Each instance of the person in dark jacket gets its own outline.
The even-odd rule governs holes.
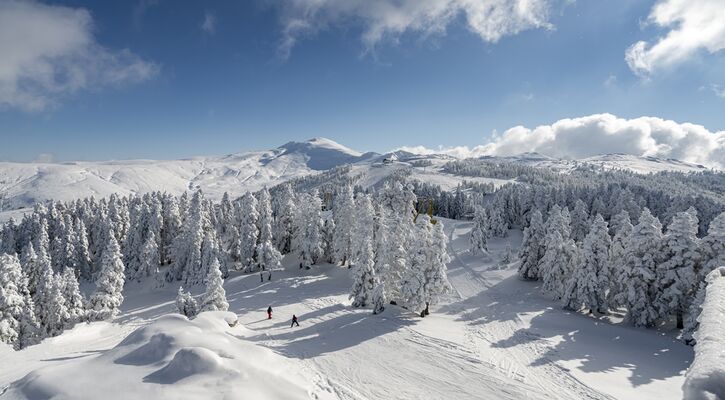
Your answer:
[[[270,305],[267,310],[268,318],[269,319],[273,318],[272,317],[272,308]]]
[[[295,323],[299,328],[298,318],[293,314],[291,327],[294,327]]]

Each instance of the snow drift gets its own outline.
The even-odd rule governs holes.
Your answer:
[[[686,380],[683,388],[685,400],[694,400],[725,399],[725,267],[719,267],[710,273],[706,278],[708,283],[706,291],[706,295],[699,318],[699,330],[694,334],[697,341],[695,348],[695,357],[692,364],[687,372]]]
[[[2,398],[23,399],[70,398],[79,399],[188,399],[211,398],[240,399],[335,399],[328,389],[313,383],[320,380],[311,373],[303,373],[304,369],[296,362],[279,355],[268,349],[238,338],[246,329],[238,325],[236,315],[228,312],[205,312],[192,321],[178,314],[166,315],[128,335],[120,344],[96,357],[39,369],[29,374],[9,387]]]

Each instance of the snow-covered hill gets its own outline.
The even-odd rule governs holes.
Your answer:
[[[361,177],[361,184],[372,185],[399,169],[409,169],[414,179],[440,185],[445,189],[453,188],[464,179],[485,182],[504,183],[484,178],[467,178],[441,173],[441,166],[454,158],[441,154],[421,155],[400,151],[381,155],[373,152],[361,153],[324,138],[316,138],[303,142],[290,142],[276,149],[232,154],[224,156],[200,157],[178,160],[138,160],[95,162],[48,163],[18,163],[0,162],[0,212],[0,220],[7,219],[10,211],[26,208],[39,201],[51,200],[68,201],[89,196],[106,197],[114,193],[123,195],[153,191],[164,191],[175,194],[201,188],[209,198],[219,199],[225,191],[236,197],[250,190],[257,190],[266,185],[271,186],[295,178],[319,173],[337,166],[349,164],[354,166],[353,171]],[[641,173],[646,173],[670,170],[689,172],[707,170],[702,166],[677,161],[617,154],[592,157],[582,160],[560,160],[536,153],[525,153],[517,156],[497,157],[485,157],[493,161],[510,162],[567,172],[577,168],[626,169]],[[385,159],[390,160],[392,155],[398,161],[383,163]]]

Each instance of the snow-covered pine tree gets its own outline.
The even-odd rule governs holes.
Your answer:
[[[73,270],[67,267],[64,271],[62,275],[57,276],[56,280],[61,290],[64,299],[64,303],[68,314],[68,318],[65,322],[65,328],[67,329],[71,328],[77,323],[86,320],[85,300],[80,291],[78,279],[77,279]]]
[[[606,296],[609,283],[609,278],[608,274],[609,250],[611,239],[608,232],[608,225],[601,215],[597,215],[594,220],[590,229],[581,245],[580,256],[568,285],[564,299],[565,307],[574,310],[578,310],[583,307],[589,309],[590,313],[596,311],[603,314],[607,309],[607,300]]]
[[[538,265],[545,252],[544,242],[545,230],[541,212],[537,209],[531,213],[529,226],[524,229],[523,241],[519,253],[520,265],[518,271],[519,276],[523,279],[530,280],[535,280],[539,279]]]
[[[65,297],[63,296],[61,276],[54,273],[48,262],[44,267],[38,286],[36,295],[37,299],[38,312],[37,315],[43,331],[44,336],[49,337],[59,335],[65,329],[66,323],[70,317],[65,302]]]
[[[426,266],[425,273],[424,295],[423,299],[425,303],[425,315],[429,315],[429,305],[436,305],[443,295],[451,291],[451,287],[447,277],[447,264],[451,261],[447,251],[447,247],[448,239],[443,230],[443,224],[441,221],[433,222],[431,236],[431,249],[429,261]]]
[[[500,237],[502,238],[508,236],[508,224],[504,217],[504,210],[500,207],[492,207],[488,215],[488,227],[490,236],[495,237]]]
[[[322,202],[318,195],[318,193],[315,189],[312,193],[300,195],[299,210],[297,214],[294,242],[299,254],[300,266],[309,269],[311,265],[316,263],[322,252],[322,239],[321,230],[322,226],[321,211]]]
[[[411,231],[414,226],[413,220],[415,211],[414,205],[416,200],[415,194],[408,188],[404,187],[401,181],[386,182],[377,195],[377,202],[379,206],[378,231],[375,238],[376,254],[375,272],[384,288],[384,297],[390,300],[395,301],[400,298],[400,286],[408,265],[408,248],[411,241]]]
[[[335,263],[334,245],[335,231],[335,221],[330,217],[325,218],[322,226],[321,235],[323,240],[322,247],[323,249],[321,258],[326,262],[331,263]]]
[[[74,246],[76,263],[76,267],[78,271],[78,275],[83,279],[89,281],[91,280],[92,271],[87,229],[85,224],[82,219],[77,219],[75,231]]]
[[[380,278],[375,277],[374,279],[372,297],[373,314],[378,314],[384,311],[387,300],[385,293],[385,288],[383,284],[379,279]]]
[[[340,191],[334,199],[333,212],[334,231],[332,247],[333,247],[334,261],[343,265],[347,262],[351,255],[352,235],[354,227],[354,206],[353,191],[350,185],[348,184],[342,187]]]
[[[172,261],[174,248],[173,247],[174,239],[180,234],[181,222],[181,217],[179,211],[179,206],[176,197],[171,195],[164,195],[162,199],[162,216],[163,226],[160,240],[162,244],[160,247],[159,251],[161,258],[161,264],[166,264]]]
[[[703,238],[701,245],[702,267],[698,273],[698,281],[704,281],[705,277],[713,270],[721,266],[725,266],[725,212],[722,212],[711,221],[708,229],[707,236]]]
[[[619,295],[618,303],[627,305],[628,311],[627,318],[636,326],[652,326],[658,321],[659,313],[654,302],[658,289],[656,279],[656,268],[658,264],[662,248],[662,224],[646,207],[641,213],[638,223],[633,229],[626,251],[625,262],[625,272],[626,277],[624,291]]]
[[[201,190],[197,190],[194,194],[187,207],[188,213],[183,220],[181,232],[174,241],[173,248],[173,266],[169,271],[166,281],[179,280],[183,280],[187,285],[194,281],[198,275],[201,264],[201,249],[205,232],[209,227],[209,222],[203,197]]]
[[[119,307],[124,300],[122,292],[125,281],[124,267],[120,252],[120,247],[117,242],[114,235],[110,234],[107,246],[103,253],[101,261],[101,270],[96,285],[96,289],[90,299],[89,306],[89,318],[92,320],[101,320],[113,318],[119,311]]]
[[[202,244],[201,267],[197,276],[191,283],[194,284],[199,284],[204,283],[210,269],[215,259],[220,265],[219,267],[223,278],[227,277],[229,273],[225,256],[220,249],[217,236],[214,229],[210,229],[205,233],[204,240]]]
[[[135,279],[140,282],[141,280],[152,276],[156,276],[159,272],[160,258],[160,254],[158,246],[158,241],[156,235],[152,232],[150,232],[144,243],[139,256],[140,260],[139,268],[136,272]]]
[[[4,253],[6,254],[13,255],[17,254],[16,237],[16,225],[15,220],[11,217],[2,227],[2,232],[0,232],[0,254]]]
[[[197,302],[191,294],[192,293],[184,291],[183,287],[180,285],[178,292],[176,300],[176,305],[178,310],[180,314],[184,315],[189,319],[193,318],[197,315],[199,311],[199,307]]]
[[[259,205],[259,217],[258,224],[260,231],[258,243],[256,251],[257,253],[257,261],[259,269],[271,271],[280,268],[282,256],[276,247],[273,243],[273,236],[272,227],[273,219],[270,194],[266,187],[260,193],[258,207]]]
[[[356,215],[354,219],[354,229],[352,233],[351,250],[351,257],[350,262],[353,281],[353,285],[350,292],[350,297],[353,301],[353,307],[364,307],[373,305],[373,294],[375,281],[374,260],[375,256],[373,246],[374,236],[374,209],[369,195],[365,194],[359,194],[355,200],[355,205]]]
[[[259,232],[257,226],[257,221],[259,217],[257,198],[248,192],[241,198],[240,209],[240,217],[241,219],[239,227],[240,243],[239,254],[242,267],[245,271],[250,271],[254,270],[256,266],[255,257],[255,252],[257,244]]]
[[[626,285],[627,276],[625,267],[627,246],[633,230],[628,211],[624,210],[612,217],[610,228],[614,235],[610,248],[609,255],[609,274],[610,280],[608,296],[608,303],[611,308],[619,307],[624,305],[618,300],[624,297],[619,294],[624,292]]]
[[[562,214],[562,210],[558,205],[554,205],[549,212],[545,227],[546,231],[543,244],[545,250],[542,258],[537,267],[539,276],[542,281],[542,289],[545,293],[549,293],[560,299],[564,296],[572,274],[571,263],[575,245],[573,241],[569,238],[570,230],[568,219]]]
[[[487,216],[485,208],[477,206],[474,213],[473,226],[470,236],[470,252],[475,255],[485,254],[488,251],[487,244],[488,231],[487,226]]]
[[[36,253],[32,241],[30,241],[23,249],[21,260],[21,266],[28,280],[28,289],[30,294],[34,295],[37,287],[41,272],[40,265],[37,254]]]
[[[201,311],[228,311],[229,305],[226,299],[226,293],[223,287],[223,281],[219,261],[215,259],[213,260],[208,272],[206,279],[206,288],[201,306]]]
[[[34,304],[27,287],[27,279],[22,271],[20,263],[15,255],[0,254],[0,342],[10,344],[17,350],[21,349],[35,343],[39,340],[39,325],[34,310]]]
[[[661,319],[667,319],[671,314],[675,314],[677,319],[677,328],[683,328],[683,317],[691,305],[691,299],[695,296],[698,284],[697,279],[697,274],[700,267],[700,255],[699,251],[700,241],[697,237],[698,221],[695,210],[691,208],[687,211],[675,214],[667,228],[664,238],[665,242],[662,251],[660,262],[657,266],[657,291],[655,299],[655,307],[659,309]]]
[[[571,238],[575,240],[577,243],[583,241],[588,232],[590,224],[590,216],[586,205],[580,198],[575,203],[574,208],[571,213]]]
[[[296,205],[295,200],[295,196],[290,184],[287,183],[282,185],[275,199],[275,221],[273,234],[274,238],[274,243],[278,250],[283,254],[287,254],[292,250],[291,245],[291,239],[293,235],[295,216]]]

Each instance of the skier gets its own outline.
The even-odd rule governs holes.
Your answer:
[[[267,310],[268,318],[269,319],[273,318],[272,317],[272,308],[270,305]]]
[[[271,269],[268,273],[268,279],[266,280],[271,281],[272,273]]]
[[[293,314],[291,327],[294,327],[295,323],[299,328],[298,318]]]
[[[262,284],[264,281],[263,274],[260,270],[260,280]]]

